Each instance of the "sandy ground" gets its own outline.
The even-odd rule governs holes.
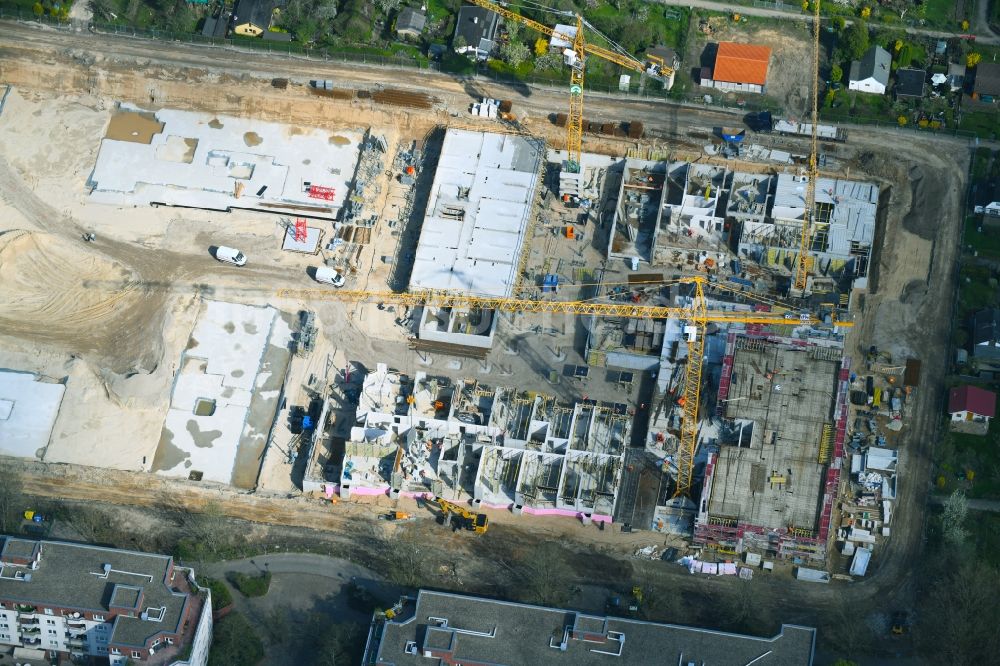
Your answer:
[[[237,301],[269,301],[288,313],[310,306],[327,329],[336,359],[343,349],[368,363],[385,361],[409,373],[426,368],[404,345],[405,332],[392,322],[400,314],[325,301],[281,301],[272,297],[275,288],[312,286],[304,271],[316,259],[280,253],[280,230],[269,216],[241,213],[224,215],[177,209],[124,209],[88,205],[82,188],[115,99],[158,103],[331,127],[370,123],[396,127],[400,139],[419,136],[448,112],[415,116],[347,105],[325,105],[269,89],[268,78],[253,79],[248,67],[264,70],[262,77],[286,73],[355,76],[359,86],[386,73],[256,57],[250,65],[241,53],[196,51],[182,45],[116,41],[113,48],[130,54],[119,62],[95,54],[85,36],[35,34],[10,26],[9,40],[0,35],[0,79],[49,89],[44,95],[13,91],[0,121],[0,231],[31,231],[6,240],[46,248],[76,247],[68,276],[111,270],[116,276],[83,302],[28,290],[42,309],[50,299],[68,318],[117,296],[129,279],[141,285],[120,299],[129,305],[104,310],[72,336],[50,332],[60,319],[48,313],[0,326],[0,364],[70,378],[64,405],[72,423],[56,424],[66,449],[88,446],[114,448],[123,468],[134,469],[143,450],[131,434],[160,428],[173,365],[179,357],[174,341],[187,338],[193,293]],[[851,139],[838,154],[855,177],[873,176],[892,186],[886,227],[880,232],[870,293],[859,300],[858,324],[848,343],[856,352],[872,344],[925,361],[915,420],[904,432],[901,495],[891,538],[862,584],[805,587],[786,584],[757,588],[783,610],[785,620],[807,622],[845,600],[855,603],[852,612],[904,603],[913,589],[910,564],[919,552],[931,448],[935,438],[942,379],[946,370],[954,258],[960,231],[960,205],[969,146],[931,136],[851,128]],[[220,501],[227,516],[323,531],[351,542],[357,530],[388,502],[329,504],[202,486],[92,467],[28,465],[27,492],[154,507],[168,498],[186,511],[201,511],[210,501]],[[496,529],[483,543],[440,532],[428,519],[395,527],[376,525],[449,550],[467,568],[492,565],[496,548],[514,541],[529,548],[545,540],[576,542],[620,558],[654,538],[648,534],[625,535],[560,519],[524,519],[495,511]],[[667,134],[736,118],[698,110],[595,98],[587,106],[603,113],[633,114]],[[539,380],[538,369],[552,364],[529,322],[521,322],[514,336],[535,336],[534,357],[510,357],[520,385]],[[462,83],[429,75],[416,83],[453,102],[455,114],[470,98]],[[206,248],[212,243],[237,244],[252,258],[243,271],[211,261]],[[563,95],[534,90],[516,103],[542,118],[544,110],[562,108]],[[682,575],[677,586],[703,596],[736,585],[736,581],[705,581]],[[265,485],[284,495],[283,468],[269,457],[265,462]],[[480,374],[476,363],[448,369],[446,359],[434,359],[433,370],[451,376]],[[93,410],[102,439],[78,435]],[[140,67],[143,51],[157,52],[169,65]],[[384,281],[383,267],[371,263],[367,289]],[[86,246],[78,237],[86,228],[97,232],[98,242]],[[208,70],[208,61],[224,62],[230,73]],[[296,370],[299,383],[315,372],[308,365]],[[14,38],[29,43],[22,51],[10,44]],[[868,151],[875,157],[857,160],[856,153]],[[786,141],[800,153],[805,142]],[[37,336],[47,343],[43,350],[33,343]],[[57,284],[72,290],[72,277]],[[115,417],[126,425],[112,432]],[[496,89],[476,84],[477,93]],[[113,399],[103,384],[115,387]]]

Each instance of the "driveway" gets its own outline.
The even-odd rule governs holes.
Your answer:
[[[257,629],[267,648],[266,664],[302,664],[308,661],[309,639],[303,634],[318,623],[355,623],[367,628],[372,616],[349,606],[346,588],[352,581],[367,590],[384,605],[397,601],[403,590],[386,582],[373,571],[341,559],[306,553],[278,553],[247,559],[193,565],[196,573],[223,581],[230,590],[235,610],[244,614]],[[269,571],[273,578],[268,592],[264,597],[247,598],[234,588],[225,576],[231,572],[257,574]]]

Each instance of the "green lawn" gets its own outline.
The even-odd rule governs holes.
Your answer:
[[[957,488],[962,488],[970,498],[1000,499],[1000,424],[993,418],[988,434],[981,436],[950,432],[945,435],[945,440],[939,448],[938,472],[938,489],[943,476],[947,492]],[[967,480],[966,472],[972,472],[972,481]],[[991,390],[997,391],[997,386],[987,386]]]
[[[972,21],[974,16],[968,15],[958,15],[956,7],[956,0],[924,0],[924,18],[926,22],[925,27],[930,28],[938,28],[945,30],[957,32],[961,32],[961,20],[966,19]],[[974,14],[974,8],[971,2],[965,2],[970,7],[969,14]],[[980,2],[989,0],[977,0]]]
[[[983,257],[1000,259],[1000,230],[995,229],[991,229],[984,227],[982,232],[978,231],[980,221],[979,216],[970,216],[966,218],[965,226],[965,230],[963,242],[966,247],[970,247],[978,252],[979,256]]]
[[[1000,566],[1000,514],[989,512],[970,511],[966,526],[970,530],[972,540],[975,544],[977,557],[995,567]]]
[[[964,111],[958,129],[974,132],[977,136],[985,138],[995,138],[998,134],[1000,126],[1000,112],[984,111]]]
[[[964,321],[972,312],[984,308],[998,305],[998,291],[996,286],[990,284],[992,277],[988,268],[980,266],[963,265],[960,271],[959,300],[958,316]],[[986,243],[985,234],[999,233],[984,230],[983,238],[977,240],[982,243]],[[990,240],[995,243],[995,238]]]
[[[985,178],[989,172],[989,168],[992,150],[986,147],[978,147],[974,153],[971,174],[973,180],[980,180]]]

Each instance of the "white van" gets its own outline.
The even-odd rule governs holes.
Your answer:
[[[341,287],[345,284],[345,277],[335,269],[327,267],[317,267],[315,270],[315,281],[328,284],[338,288]]]
[[[247,258],[240,250],[233,248],[222,246],[220,246],[216,249],[215,258],[220,261],[234,264],[238,266],[244,266],[247,262]]]

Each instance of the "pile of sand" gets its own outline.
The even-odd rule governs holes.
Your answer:
[[[0,310],[0,330],[3,334],[59,344],[77,353],[97,352],[103,356],[124,352],[133,346],[121,336],[126,323],[133,323],[150,304],[140,284],[131,270],[95,251],[89,251],[81,239],[78,245],[50,234],[16,230],[0,234],[0,302],[5,304]]]

